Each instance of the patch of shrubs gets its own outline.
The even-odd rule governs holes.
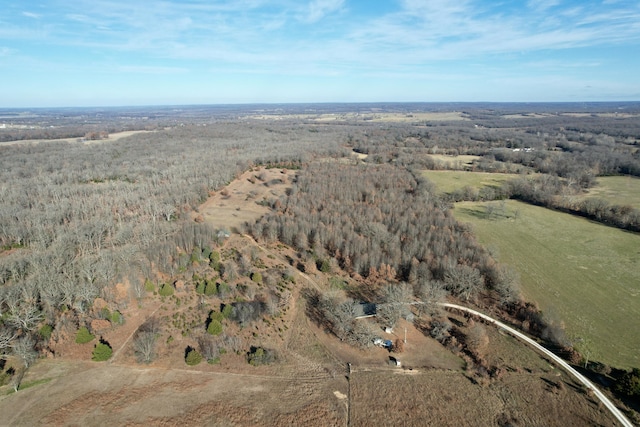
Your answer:
[[[158,291],[159,295],[164,297],[171,296],[174,294],[174,289],[172,285],[167,283],[163,283],[160,287]]]
[[[240,302],[236,302],[232,304],[231,314],[230,314],[229,318],[243,326],[261,317],[266,311],[266,306],[262,301],[255,301]]]
[[[111,358],[113,351],[111,347],[108,342],[102,340],[98,343],[97,343],[92,353],[92,361],[105,361]]]
[[[81,326],[77,332],[75,342],[79,344],[84,344],[92,341],[96,337],[92,334],[91,334],[86,326]]]
[[[640,404],[640,369],[634,367],[632,370],[624,372],[618,379],[615,384],[614,389],[619,394],[627,397],[636,398]]]
[[[53,327],[49,324],[45,324],[39,329],[38,334],[45,340],[49,340],[51,336],[53,331]]]
[[[250,365],[256,366],[273,363],[276,359],[276,355],[275,351],[267,348],[259,347],[252,346],[247,354],[247,360]]]
[[[195,349],[189,346],[186,350],[185,353],[185,363],[190,366],[194,366],[197,365],[202,362],[203,358],[202,354]]]

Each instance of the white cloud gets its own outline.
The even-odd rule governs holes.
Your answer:
[[[344,0],[312,0],[308,5],[303,20],[310,23],[313,23],[318,21],[325,17],[325,16],[338,11],[343,7]]]
[[[42,16],[40,14],[32,13],[34,12],[23,11],[22,14],[23,16],[34,19],[38,19]]]
[[[560,4],[560,0],[529,0],[527,3],[528,7],[537,11],[544,11],[551,8],[559,5]]]
[[[172,74],[185,73],[189,71],[185,68],[179,67],[155,66],[133,65],[121,65],[117,67],[117,71],[128,73],[153,74]]]
[[[10,55],[14,53],[15,51],[15,50],[4,46],[0,46],[0,57],[5,57]]]

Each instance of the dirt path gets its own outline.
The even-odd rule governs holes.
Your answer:
[[[524,334],[505,324],[484,314],[472,309],[454,304],[446,303],[438,303],[444,307],[459,310],[481,318],[494,325],[504,330],[508,333],[531,346],[548,357],[590,390],[593,391],[594,394],[624,427],[634,427],[632,423],[617,408],[610,399],[609,399],[591,382],[562,359]]]
[[[109,360],[108,364],[113,364],[117,358],[118,356],[138,330],[139,324],[127,337],[126,339],[118,349],[114,352],[113,357]],[[161,305],[159,305],[154,311],[145,318],[144,318],[140,324],[144,323],[146,320],[150,318],[160,309]]]

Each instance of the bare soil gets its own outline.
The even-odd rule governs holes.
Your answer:
[[[285,194],[295,176],[295,170],[259,168],[246,172],[222,190],[214,193],[204,204],[199,207],[198,212],[194,214],[194,218],[201,214],[204,220],[219,228],[225,228],[231,231],[240,230],[245,222],[252,222],[268,212],[270,207],[260,204],[271,199],[276,199]]]

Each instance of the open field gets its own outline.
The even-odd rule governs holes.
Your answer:
[[[514,425],[542,425],[546,426],[589,425],[616,425],[609,412],[583,393],[581,386],[565,373],[540,356],[528,346],[492,327],[483,326],[488,338],[488,344],[483,356],[490,365],[500,367],[502,371],[495,379],[479,379],[472,368],[464,372],[438,369],[425,370],[421,369],[404,370],[392,369],[356,369],[350,376],[351,425],[358,426],[381,425],[436,425],[440,426],[477,425],[495,426]],[[466,334],[475,324],[461,316],[449,313],[449,318],[456,323],[461,331]]]
[[[222,190],[213,194],[206,202],[199,207],[198,213],[202,215],[204,220],[216,227],[231,230],[240,230],[244,222],[252,222],[269,211],[268,207],[261,204],[261,202],[284,195],[286,189],[290,187],[291,180],[296,172],[291,170],[258,168],[259,169],[247,171]]]
[[[438,162],[442,163],[448,167],[456,167],[459,169],[463,169],[471,165],[475,161],[481,159],[481,156],[467,155],[459,155],[455,156],[436,154],[430,154],[429,156]]]
[[[109,134],[108,138],[96,140],[85,140],[81,137],[75,138],[47,139],[42,139],[20,140],[12,141],[0,142],[0,146],[5,145],[32,144],[37,144],[44,141],[49,142],[76,142],[80,141],[86,144],[96,144],[114,141],[137,134],[153,132],[153,131],[138,130],[136,131],[126,131]]]
[[[409,123],[435,121],[450,121],[469,120],[462,112],[416,112],[410,113],[376,112],[363,113],[351,112],[345,113],[298,114],[291,114],[273,115],[269,114],[265,115],[255,115],[247,116],[246,118],[265,120],[304,120],[320,122],[345,121],[352,121]]]
[[[575,391],[573,383],[556,372],[541,373],[507,372],[499,382],[483,387],[458,372],[432,370],[420,372],[414,371],[371,371],[357,372],[351,375],[351,426],[389,425],[404,425],[408,426],[429,425],[447,426],[476,425],[490,426],[513,425],[565,426],[572,425],[616,425],[611,416],[582,394]],[[569,384],[560,389],[556,386],[560,381]]]
[[[626,176],[610,176],[608,177],[598,177],[596,186],[590,189],[584,198],[597,197],[607,200],[609,203],[617,205],[630,205],[640,210],[640,179],[636,177]]]
[[[477,189],[485,187],[499,187],[507,180],[517,177],[517,174],[505,174],[478,172],[456,171],[447,170],[443,171],[425,170],[422,174],[435,184],[439,193],[449,193],[467,186]],[[462,157],[470,157],[474,158],[477,156],[460,156],[456,157],[442,156],[452,160]]]
[[[31,377],[39,375],[51,381],[12,394],[0,396],[1,425],[27,426],[42,425],[56,426],[75,425],[96,426],[105,424],[135,426],[227,426],[268,425],[281,426],[299,424],[314,426],[341,426],[345,424],[346,408],[343,396],[348,391],[344,376],[274,376],[201,371],[197,369],[170,369],[109,365],[86,362],[43,361],[28,373]]]
[[[506,114],[501,116],[502,118],[507,119],[536,118],[545,118],[557,116],[574,117],[591,117],[614,118],[622,119],[623,118],[630,118],[639,117],[639,115],[630,113],[609,112],[605,113],[601,112],[579,113],[566,112],[564,113],[528,113]]]
[[[640,365],[640,331],[638,321],[640,317],[640,236],[591,222],[585,219],[514,201],[507,201],[505,211],[487,218],[485,203],[464,202],[456,204],[454,212],[458,220],[472,223],[480,241],[494,250],[500,262],[513,266],[520,273],[523,293],[526,299],[536,301],[549,318],[566,322],[567,331],[579,350],[594,359],[612,365],[626,368]]]

